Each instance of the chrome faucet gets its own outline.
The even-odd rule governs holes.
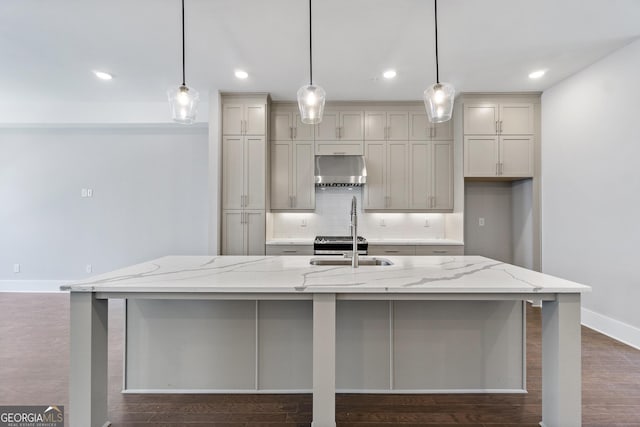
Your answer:
[[[351,206],[351,226],[350,224],[353,241],[352,260],[352,267],[357,269],[359,260],[358,257],[358,244],[357,221],[357,211],[356,209],[357,201],[355,196],[353,196]]]

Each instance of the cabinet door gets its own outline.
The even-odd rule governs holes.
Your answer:
[[[452,142],[438,141],[432,143],[433,151],[433,197],[431,207],[433,209],[453,209],[453,151]]]
[[[401,256],[411,256],[415,255],[415,245],[373,245],[369,244],[368,255],[378,255]]]
[[[244,219],[244,211],[238,210],[232,211],[223,211],[222,216],[222,255],[246,255],[245,250]]]
[[[464,115],[463,119],[464,123],[464,134],[483,135],[493,135],[497,134],[497,129],[498,115],[499,113],[497,104],[464,104]]]
[[[338,139],[339,118],[339,114],[336,112],[326,111],[324,112],[322,122],[316,125],[316,140],[325,141],[334,141]]]
[[[246,104],[244,107],[245,133],[247,135],[265,135],[266,122],[265,111],[265,104]]]
[[[500,138],[500,176],[509,177],[532,177],[534,173],[534,145],[532,136],[504,136]]]
[[[387,112],[387,140],[397,140],[404,141],[408,140],[409,128],[409,120],[407,112]]]
[[[432,187],[432,144],[424,141],[422,142],[410,142],[410,190],[409,209],[428,209],[431,207]]]
[[[243,104],[223,104],[222,124],[223,135],[241,135],[243,130],[242,126],[243,116]]]
[[[428,120],[426,113],[420,112],[409,112],[409,139],[412,140],[424,141],[430,139],[431,135],[430,131],[431,125]]]
[[[266,243],[265,236],[265,211],[244,211],[245,221],[245,229],[246,255],[265,255],[265,247]]]
[[[465,136],[464,141],[464,177],[490,177],[497,176],[498,172],[498,136]]]
[[[293,136],[294,140],[303,141],[314,141],[314,135],[315,129],[314,125],[302,123],[300,114],[295,112],[294,130]]]
[[[500,104],[500,117],[499,130],[502,135],[524,134],[534,134],[534,105],[529,103],[514,103],[510,104]]]
[[[355,111],[339,112],[340,127],[339,136],[341,140],[364,140],[364,116],[363,112]]]
[[[389,141],[387,144],[387,209],[404,209],[408,208],[409,181],[408,154],[408,142],[403,142]]]
[[[223,136],[222,155],[222,178],[223,184],[222,205],[223,209],[242,209],[243,198],[244,194],[244,169],[243,136]]]
[[[445,122],[432,124],[431,139],[434,140],[445,140],[449,141],[454,139],[453,132],[453,120],[449,120]]]
[[[350,142],[337,142],[316,142],[315,147],[316,145],[315,154],[318,155],[364,155],[363,141],[357,142],[356,141]]]
[[[307,210],[315,209],[315,201],[314,148],[312,142],[295,142],[293,145],[293,166],[294,170],[293,179],[293,205],[294,209]]]
[[[271,144],[271,205],[271,209],[287,209],[291,208],[291,189],[292,173],[291,169],[292,163],[292,142],[282,142],[276,141]]]
[[[363,186],[364,194],[364,207],[367,209],[384,209],[386,200],[385,178],[386,170],[386,143],[382,141],[378,142],[365,142],[365,155],[367,171],[367,183]]]
[[[293,113],[289,112],[273,112],[271,115],[271,140],[284,141],[291,140],[292,136],[293,120],[292,122]]]
[[[245,148],[244,152],[245,162],[245,188],[245,203],[244,208],[251,209],[265,209],[265,171],[266,167],[265,138],[257,136],[247,136],[245,139]]]
[[[371,112],[365,112],[365,134],[364,139],[373,141],[374,140],[386,140],[386,112],[376,111]]]

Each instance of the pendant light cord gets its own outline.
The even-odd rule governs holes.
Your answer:
[[[434,0],[434,6],[435,28],[435,47],[436,69],[436,81],[439,85],[439,74],[438,53],[438,35],[437,14],[437,0]]]
[[[186,87],[185,80],[185,19],[184,4],[184,0],[182,0],[182,74],[183,78],[182,85]]]
[[[312,61],[312,0],[309,0],[309,36],[310,66],[310,83],[308,84],[312,85],[313,83],[313,79],[312,74],[313,76]]]

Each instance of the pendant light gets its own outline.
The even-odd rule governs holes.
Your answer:
[[[193,89],[186,86],[185,81],[185,35],[184,0],[182,0],[182,84],[177,88],[172,88],[167,91],[171,109],[172,119],[176,122],[184,124],[192,124],[195,120],[199,98],[198,92]]]
[[[301,120],[304,124],[316,124],[322,121],[324,107],[326,94],[323,88],[313,84],[312,71],[312,7],[311,0],[309,0],[309,43],[310,74],[309,85],[302,86],[297,93],[297,97]]]
[[[436,69],[436,83],[427,88],[424,92],[423,96],[427,114],[430,122],[435,123],[445,122],[451,119],[453,108],[455,92],[453,85],[446,83],[440,83],[439,78],[438,49],[437,8],[437,0],[434,0],[435,34],[435,47]]]

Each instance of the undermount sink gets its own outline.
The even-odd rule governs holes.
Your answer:
[[[320,257],[318,258],[313,258],[309,261],[311,265],[326,266],[350,266],[352,262],[351,258],[328,258]],[[389,266],[394,264],[390,260],[383,258],[375,258],[359,257],[359,266]]]

